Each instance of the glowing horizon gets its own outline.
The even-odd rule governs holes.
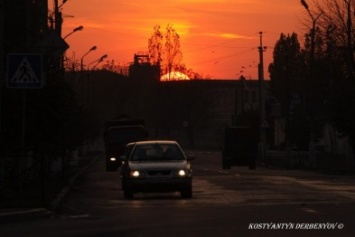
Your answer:
[[[69,0],[62,6],[63,20],[62,35],[64,36],[80,25],[84,26],[84,30],[71,35],[66,40],[70,47],[66,52],[67,56],[78,59],[95,44],[98,49],[86,56],[84,65],[98,58],[103,54],[108,54],[106,61],[115,61],[115,63],[123,63],[132,62],[135,53],[148,50],[148,39],[152,35],[154,26],[159,24],[164,31],[167,24],[171,24],[180,36],[181,48],[183,55],[183,62],[187,68],[206,77],[217,79],[238,79],[242,74],[247,78],[256,79],[259,60],[258,48],[259,44],[259,32],[263,31],[263,44],[267,49],[264,54],[264,77],[268,78],[267,68],[272,60],[273,48],[281,33],[288,34],[295,32],[300,35],[299,30],[302,26],[300,18],[307,16],[299,1],[290,2],[282,0],[274,0],[268,1],[258,0],[173,0],[168,2],[155,0],[151,2],[139,1],[103,0],[99,3],[94,0]],[[52,9],[52,0],[50,0],[48,6]]]
[[[181,72],[177,71],[173,71],[173,72],[168,73],[161,76],[160,81],[171,81],[186,80],[190,80],[190,78],[185,74]]]

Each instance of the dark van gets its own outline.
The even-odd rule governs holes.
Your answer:
[[[224,143],[222,149],[222,169],[229,169],[233,166],[249,166],[250,169],[256,169],[256,159],[258,155],[258,136],[257,132],[253,129],[249,127],[239,126],[233,126],[229,127],[226,127],[224,133]]]

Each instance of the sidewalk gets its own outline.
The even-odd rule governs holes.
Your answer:
[[[21,205],[9,207],[0,207],[0,223],[8,221],[18,221],[30,219],[35,218],[41,218],[49,216],[57,209],[61,202],[68,192],[76,179],[79,176],[98,159],[102,156],[102,152],[98,151],[91,151],[84,157],[78,159],[77,165],[73,166],[71,170],[71,174],[67,183],[55,197],[51,202],[48,208],[36,207],[30,208],[32,207],[21,207]]]
[[[337,174],[355,174],[354,164],[353,161],[348,160],[345,155],[340,155],[332,156],[331,154],[323,152],[319,152],[315,153],[315,157],[312,163],[309,157],[308,151],[289,151],[269,150],[267,153],[266,159],[264,163],[266,167],[282,168],[291,170],[294,169],[305,170],[312,171],[320,173]]]

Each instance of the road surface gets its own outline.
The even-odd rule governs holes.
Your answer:
[[[193,199],[181,199],[179,193],[137,194],[133,200],[124,200],[119,176],[119,172],[106,172],[103,156],[76,180],[62,203],[58,212],[46,218],[0,224],[0,236],[13,237],[32,237],[48,236],[57,237],[132,236],[138,237],[153,236],[276,236],[354,236],[355,230],[355,177],[343,175],[326,175],[309,171],[270,169],[272,168],[258,167],[254,170],[250,170],[246,167],[233,167],[229,170],[221,169],[220,152],[195,151],[196,159],[193,163],[194,170],[193,193]]]

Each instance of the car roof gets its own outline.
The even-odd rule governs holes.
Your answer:
[[[147,140],[145,141],[139,141],[135,142],[135,145],[143,145],[158,144],[179,144],[175,141],[171,140]]]

